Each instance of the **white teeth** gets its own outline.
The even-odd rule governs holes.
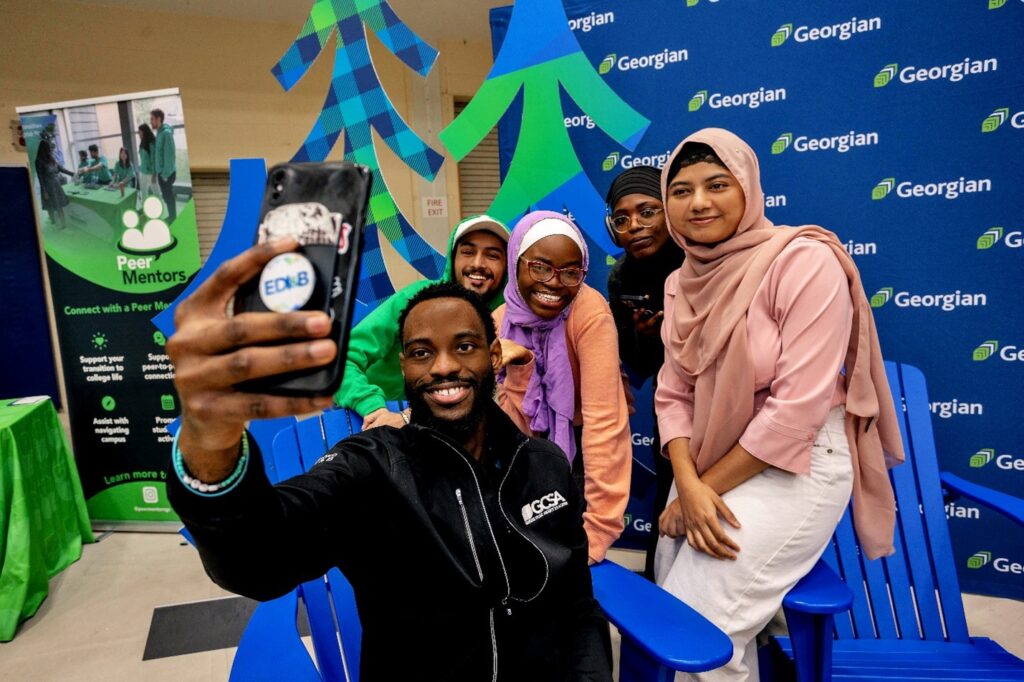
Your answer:
[[[436,394],[446,396],[450,396],[455,394],[461,390],[461,387],[451,387],[447,388],[437,389],[431,392]]]
[[[537,298],[544,302],[551,303],[557,303],[560,299],[560,297],[543,293],[537,292],[533,295]]]

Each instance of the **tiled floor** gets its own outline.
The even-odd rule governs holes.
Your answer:
[[[216,682],[227,681],[234,649],[230,649],[141,661],[154,607],[228,596],[206,578],[194,549],[182,545],[178,535],[117,532],[86,548],[81,559],[50,583],[50,594],[35,617],[25,623],[12,643],[0,644],[0,680],[37,682],[75,681]],[[1024,657],[1024,603],[965,594],[969,625],[973,635],[992,637],[1019,656]],[[638,554],[621,552],[612,558],[631,567],[637,562]]]

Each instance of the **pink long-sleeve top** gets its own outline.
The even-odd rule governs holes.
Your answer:
[[[740,445],[754,456],[772,466],[798,474],[809,474],[812,443],[832,407],[845,404],[846,395],[840,371],[848,348],[853,312],[847,276],[828,246],[805,238],[797,238],[772,262],[747,312],[748,345],[755,372],[754,416],[739,440]],[[667,351],[654,400],[662,443],[692,435],[694,385],[669,354],[667,336],[677,292],[678,270],[666,281],[664,338]]]
[[[584,284],[573,303],[565,325],[567,348],[574,381],[575,400],[576,410],[574,425],[582,427],[581,445],[584,467],[584,497],[587,505],[582,519],[589,543],[588,556],[594,563],[603,560],[608,549],[623,531],[623,516],[629,499],[632,453],[626,398],[620,373],[617,333],[609,305],[601,294]],[[521,411],[526,389],[534,368],[532,354],[528,363],[506,367],[506,380],[498,393],[498,403],[523,432],[533,435],[529,427],[530,418]],[[503,304],[492,314],[499,330],[505,310]]]

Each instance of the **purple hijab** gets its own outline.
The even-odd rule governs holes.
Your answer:
[[[546,219],[556,219],[568,225],[579,237],[582,248],[582,268],[588,269],[589,256],[584,237],[576,225],[562,214],[549,211],[534,211],[526,215],[518,222],[510,236],[507,253],[508,261],[508,280],[505,290],[506,309],[500,331],[500,337],[516,342],[534,353],[534,369],[528,384],[522,408],[523,413],[530,418],[530,428],[535,433],[542,434],[562,448],[571,463],[576,455],[576,441],[573,423],[575,412],[575,385],[566,342],[565,323],[570,311],[572,302],[555,318],[548,320],[539,317],[528,307],[519,289],[516,275],[520,247],[528,232],[539,222]]]

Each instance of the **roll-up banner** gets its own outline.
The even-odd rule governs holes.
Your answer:
[[[165,470],[171,440],[165,428],[179,412],[164,336],[149,320],[176,298],[201,266],[182,103],[177,88],[18,108],[25,136],[39,231],[44,249],[65,384],[72,443],[91,518],[97,527],[178,522],[165,496]]]

